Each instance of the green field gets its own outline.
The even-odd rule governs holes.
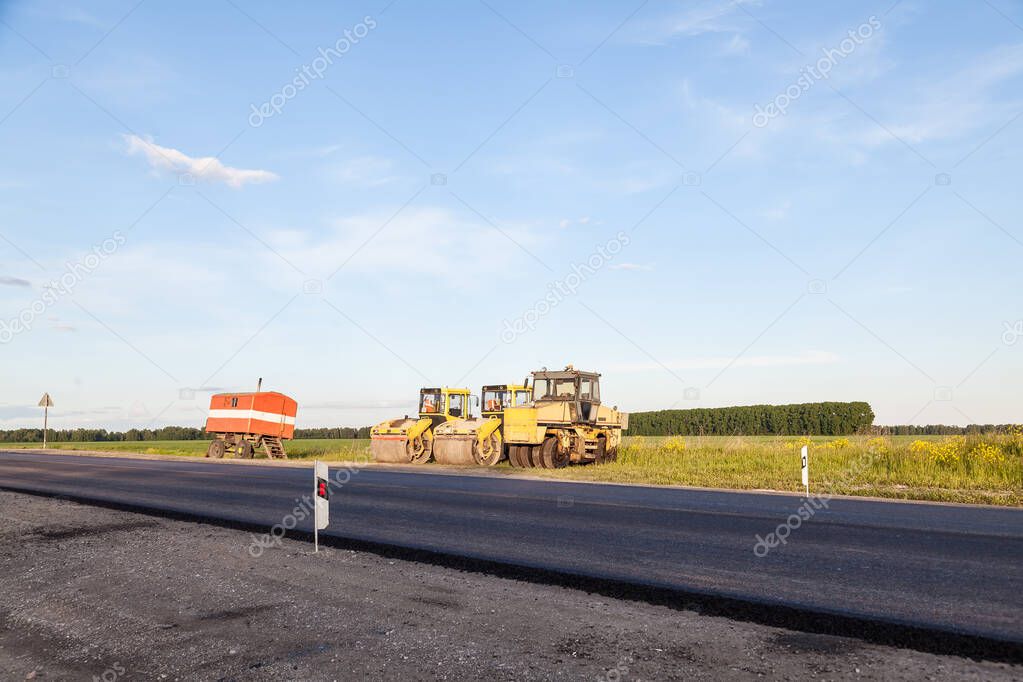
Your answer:
[[[526,473],[547,478],[610,482],[789,491],[801,491],[799,447],[805,442],[810,445],[811,492],[939,501],[1023,506],[1023,433],[961,437],[903,436],[880,438],[857,436],[845,438],[823,437],[801,438],[769,436],[733,437],[626,437],[617,462],[601,465],[578,466],[560,470],[517,470],[504,463],[493,469],[495,473]],[[321,459],[327,461],[368,461],[369,440],[308,439],[287,442],[290,459]],[[53,448],[167,455],[204,456],[206,441],[151,441],[141,442],[53,443]],[[40,445],[28,443],[1,446],[33,448]],[[438,466],[430,463],[423,470]]]

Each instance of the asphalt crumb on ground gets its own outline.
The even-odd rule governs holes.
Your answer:
[[[87,506],[60,500],[0,491],[0,680],[127,680],[576,679],[615,682],[700,679],[1023,680],[1023,667],[885,647],[847,638],[797,632],[642,603],[614,599],[567,588],[529,583],[387,558],[368,553],[325,548],[316,556],[308,543],[285,539],[280,546],[250,553],[254,536],[240,531]]]

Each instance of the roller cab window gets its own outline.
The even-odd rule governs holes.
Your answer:
[[[421,393],[419,410],[420,414],[435,414],[440,412],[443,405],[443,395],[439,392]]]
[[[580,379],[580,399],[586,401],[599,402],[600,398],[599,391],[599,382],[590,378],[585,377]]]
[[[535,380],[533,393],[534,399],[539,400],[545,399],[550,400],[575,400],[577,393],[576,381],[574,378],[556,379],[547,379],[541,378]]]
[[[453,417],[462,417],[464,412],[464,396],[460,394],[453,394],[449,396],[449,407],[448,414]]]
[[[508,391],[492,390],[486,390],[483,395],[483,411],[488,412],[496,412],[501,411],[510,404]]]

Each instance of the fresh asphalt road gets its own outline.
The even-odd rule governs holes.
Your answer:
[[[556,482],[492,476],[432,474],[428,465],[421,472],[365,467],[332,490],[330,535],[645,585],[714,594],[975,635],[1015,643],[1023,643],[1023,509],[903,503],[834,498],[763,557],[755,556],[756,539],[772,533],[805,503],[799,496]],[[0,487],[99,500],[270,526],[283,519],[312,488],[311,469],[211,462],[146,460],[0,451]]]

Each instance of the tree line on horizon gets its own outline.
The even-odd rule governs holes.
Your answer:
[[[1006,433],[1014,425],[974,424],[963,426],[937,425],[873,425],[875,414],[867,402],[819,402],[787,405],[760,405],[651,411],[630,413],[628,435],[638,436],[759,435],[815,435],[836,436],[858,434],[883,435],[964,435],[978,433]],[[128,442],[190,440],[209,440],[209,436],[201,428],[169,426],[155,429],[131,429],[124,431],[111,431],[104,429],[48,429],[48,440],[52,442]],[[295,429],[295,439],[369,439],[371,426],[358,427],[326,427]],[[0,430],[0,443],[42,443],[44,430],[37,428],[17,429]]]
[[[818,402],[812,403],[781,405],[763,405],[665,410],[633,413],[629,415],[629,435],[655,436],[740,435],[847,435],[859,433],[872,427],[875,414],[867,402]]]
[[[49,429],[47,439],[52,442],[126,442],[210,440],[210,436],[201,429],[192,427],[169,426],[155,429],[130,429],[126,431],[111,431],[104,429]],[[295,439],[344,439],[369,438],[371,426],[357,428],[346,427],[295,429]],[[0,443],[41,443],[43,439],[43,429],[21,428],[23,429],[0,430]]]

